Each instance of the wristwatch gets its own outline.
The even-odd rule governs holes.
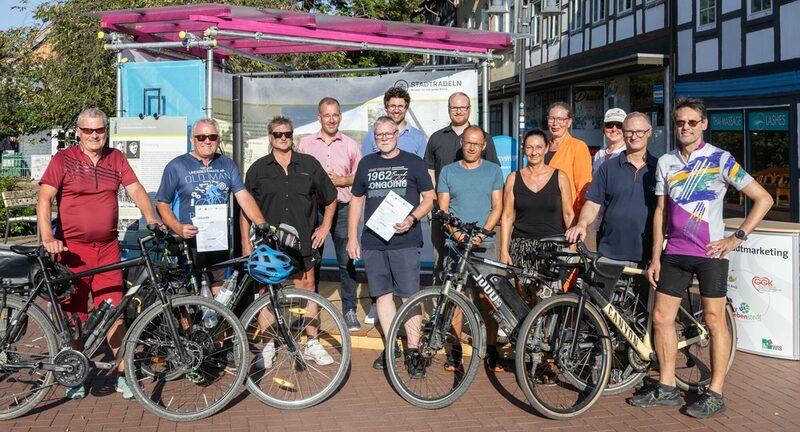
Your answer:
[[[748,236],[743,229],[738,229],[734,232],[734,236],[738,239],[745,241],[748,239]]]
[[[416,225],[419,221],[419,219],[412,213],[411,213],[408,215],[412,218],[413,224],[411,225]]]

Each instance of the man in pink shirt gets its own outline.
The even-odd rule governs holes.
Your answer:
[[[319,112],[318,117],[321,127],[320,131],[301,139],[296,149],[300,153],[311,155],[320,162],[337,189],[337,210],[333,220],[331,234],[334,245],[340,273],[340,293],[345,320],[350,331],[358,331],[361,327],[356,314],[357,299],[356,292],[355,267],[347,252],[347,225],[349,205],[352,196],[350,191],[357,166],[361,158],[360,148],[356,141],[340,132],[341,115],[340,104],[335,98],[325,97],[319,103]],[[318,268],[316,274],[320,274]]]

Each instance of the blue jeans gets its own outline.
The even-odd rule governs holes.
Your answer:
[[[356,272],[354,262],[350,259],[346,249],[348,240],[347,231],[347,222],[349,210],[349,204],[338,203],[336,212],[333,219],[332,224],[331,234],[339,269],[340,279],[340,295],[342,302],[342,311],[355,310],[357,306],[356,287]],[[320,248],[320,254],[322,254],[324,246]],[[316,272],[319,276],[319,267]],[[320,279],[317,275],[317,281]]]

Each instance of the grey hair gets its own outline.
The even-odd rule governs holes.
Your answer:
[[[220,129],[219,124],[215,119],[211,118],[203,118],[196,120],[193,125],[191,131],[193,135],[195,131],[198,126],[202,124],[207,124],[213,126],[218,134],[220,134]]]
[[[373,130],[376,130],[378,125],[387,123],[391,123],[391,124],[396,126],[396,123],[391,117],[387,116],[381,116],[376,119],[374,123]]]
[[[91,107],[93,108],[88,108],[82,111],[78,116],[76,121],[76,125],[80,125],[81,121],[87,118],[102,118],[104,125],[107,124],[107,115],[100,109],[96,107]]]
[[[640,118],[647,122],[648,125],[652,127],[650,116],[641,112],[635,111],[628,114],[627,115],[624,120],[624,123],[627,123],[629,119],[636,118]]]

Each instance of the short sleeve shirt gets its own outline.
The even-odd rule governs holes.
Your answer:
[[[272,153],[255,161],[248,170],[245,181],[246,188],[253,196],[267,222],[277,226],[283,222],[296,228],[300,239],[302,256],[312,255],[311,238],[317,219],[317,204],[327,205],[335,201],[337,196],[336,188],[318,161],[312,156],[293,151],[286,173]]]
[[[88,243],[96,242],[101,243],[113,241],[118,237],[118,206],[117,193],[120,186],[126,187],[138,181],[126,158],[118,149],[104,148],[100,160],[94,165],[89,157],[76,145],[56,153],[49,164],[40,182],[56,188],[59,214],[56,223],[56,236],[65,240]]]
[[[668,238],[665,254],[706,257],[706,245],[712,241],[716,241],[724,238],[724,224],[722,218],[724,197],[729,184],[740,190],[747,186],[753,179],[736,161],[730,153],[704,142],[690,155],[688,162],[682,160],[678,148],[660,157],[658,161],[656,195],[667,197],[667,222]]]
[[[300,153],[311,155],[321,164],[326,173],[331,172],[340,176],[353,176],[357,166],[361,158],[361,151],[356,141],[339,131],[329,145],[322,139],[320,131],[316,133],[305,137],[300,140],[296,150]],[[351,196],[349,187],[337,187],[337,200],[342,203],[349,203]]]
[[[477,222],[479,226],[484,226],[492,209],[491,202],[492,192],[502,190],[504,182],[500,166],[491,162],[483,161],[479,167],[472,169],[466,169],[458,162],[451,163],[443,168],[436,186],[438,191],[450,194],[449,212],[465,222]]]
[[[412,153],[423,159],[425,154],[427,145],[427,141],[423,132],[411,126],[407,126],[407,128],[400,132],[397,147],[401,150]],[[378,152],[377,146],[375,142],[374,129],[370,129],[364,137],[361,151],[361,155],[365,155]]]
[[[428,169],[434,170],[437,179],[443,167],[449,164],[457,161],[463,159],[463,154],[460,141],[461,135],[456,134],[451,125],[448,126],[435,132],[431,136],[428,142],[424,159]],[[486,147],[482,155],[483,159],[500,165],[495,146],[491,137],[486,134]]]
[[[605,209],[601,223],[598,245],[598,250],[602,255],[616,260],[644,262],[650,259],[652,244],[652,219],[656,204],[655,192],[657,160],[648,153],[645,166],[638,169],[628,161],[626,152],[622,152],[618,156],[603,163],[595,174],[586,194],[586,200],[599,204]]]
[[[384,159],[377,153],[370,154],[362,158],[356,173],[352,190],[353,195],[357,197],[366,196],[363,220],[367,221],[391,190],[416,207],[420,202],[420,193],[433,190],[433,186],[424,163],[420,158],[413,154],[401,150],[398,155],[390,159]],[[367,250],[390,250],[414,247],[421,247],[423,243],[421,227],[417,224],[404,234],[396,234],[387,242],[369,229],[365,227],[362,233],[362,249]]]
[[[245,188],[241,176],[240,170],[233,160],[226,156],[217,154],[207,166],[200,160],[191,154],[184,154],[170,161],[165,168],[156,197],[156,201],[169,203],[176,218],[183,224],[191,224],[195,214],[195,206],[202,205],[227,204],[231,192],[235,194]]]

